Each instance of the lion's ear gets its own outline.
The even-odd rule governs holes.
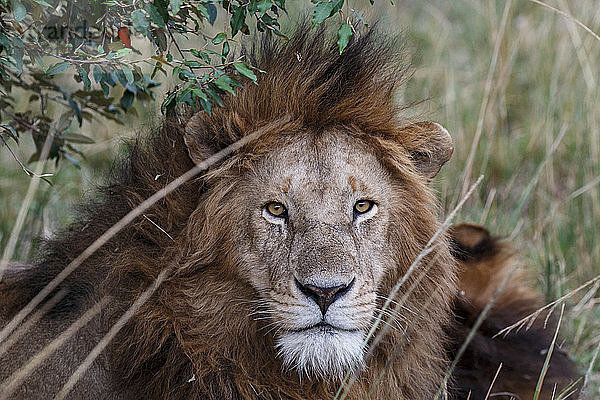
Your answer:
[[[472,223],[462,223],[451,227],[449,231],[454,241],[467,248],[472,249],[482,245],[484,243],[491,240],[491,236],[488,230],[484,227],[480,225]]]
[[[209,125],[204,122],[202,113],[195,113],[189,120],[185,126],[184,133],[184,142],[187,148],[188,153],[190,157],[195,164],[198,164],[219,150],[216,145],[216,138],[211,136],[210,132],[205,128]]]
[[[453,142],[451,137],[447,130],[438,123],[426,121],[413,124],[408,126],[403,129],[403,133],[406,133],[406,137],[408,141],[407,147],[411,154],[415,167],[421,174],[430,179],[436,176],[443,164],[450,159],[453,152]]]
[[[495,238],[491,236],[490,232],[484,227],[480,225],[472,223],[461,223],[450,228],[449,230],[451,241],[451,251],[454,257],[462,261],[477,261],[494,255],[500,250],[501,246],[500,242]]]

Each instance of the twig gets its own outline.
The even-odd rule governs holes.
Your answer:
[[[537,0],[527,0],[529,1],[542,6],[546,7],[551,10],[574,22],[585,30],[590,34],[597,40],[600,41],[600,36],[593,31],[579,20],[567,13],[563,11],[553,7],[541,1]]]
[[[499,374],[503,364],[500,361],[500,363],[495,374],[493,379],[489,387],[486,395],[484,399],[484,400],[488,400],[491,394],[491,391],[496,380]]]
[[[173,242],[174,238],[172,236],[156,223],[144,214],[143,217],[151,223],[158,229],[171,239]]]
[[[184,54],[174,36],[168,24],[166,24],[166,27],[171,39],[185,63],[187,60]],[[200,80],[196,75],[192,67],[188,65],[186,65],[194,77],[195,80],[199,88],[202,88],[203,86],[202,82]]]
[[[37,175],[36,173],[25,166],[12,150],[4,138],[4,137],[0,136],[0,138],[14,159],[20,166],[27,175],[31,177],[35,177],[42,178],[47,176],[51,176],[53,174],[45,174]]]
[[[556,300],[540,308],[534,312],[523,318],[517,322],[503,329],[496,334],[492,338],[497,337],[501,335],[507,335],[513,330],[529,322],[530,319],[536,320],[534,319],[543,311],[556,305],[571,297],[576,293],[588,286],[599,280],[600,280],[600,275],[583,284],[577,288]]]
[[[66,61],[70,63],[78,65],[87,64],[96,64],[112,66],[117,66],[123,64],[135,64],[143,62],[151,62],[152,58],[148,58],[136,60],[129,60],[125,62],[117,58],[120,61],[110,60],[102,60],[98,58],[105,55],[94,56],[97,57],[90,60],[76,59],[60,55],[46,51],[38,47],[36,50],[46,55],[57,58],[61,60]]]

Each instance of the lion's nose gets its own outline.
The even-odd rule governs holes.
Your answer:
[[[354,278],[350,283],[342,285],[330,287],[321,287],[308,284],[302,284],[296,278],[295,281],[297,288],[308,297],[312,298],[316,302],[324,317],[330,305],[350,290],[354,283]]]

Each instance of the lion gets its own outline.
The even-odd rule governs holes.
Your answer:
[[[449,335],[453,343],[451,354],[455,353],[466,338],[479,315],[504,283],[505,287],[500,291],[483,323],[476,333],[460,362],[454,374],[456,398],[474,398],[485,398],[488,391],[499,399],[533,399],[539,377],[549,349],[553,347],[552,340],[558,321],[551,316],[543,316],[518,324],[544,306],[541,296],[527,287],[527,278],[521,268],[515,252],[509,244],[491,235],[485,227],[470,223],[462,223],[450,229],[451,251],[459,263],[458,275],[459,289],[453,308],[456,320]],[[564,389],[570,397],[579,392],[582,383],[573,364],[564,350],[555,344],[539,398],[546,399],[557,398]],[[502,335],[504,329],[514,325],[518,326]],[[496,370],[498,374],[490,389]]]
[[[454,152],[450,134],[438,123],[413,121],[393,97],[410,71],[398,42],[372,30],[355,37],[342,54],[321,32],[302,27],[285,43],[267,37],[243,52],[250,63],[264,70],[257,85],[246,84],[210,113],[181,110],[170,114],[148,137],[137,140],[96,196],[79,209],[77,221],[45,243],[34,266],[11,268],[2,280],[0,308],[2,327],[101,234],[137,205],[187,171],[240,139],[257,136],[228,157],[169,193],[111,239],[65,279],[25,324],[28,331],[16,331],[0,345],[0,397],[42,399],[54,397],[87,355],[141,294],[159,279],[161,284],[114,336],[107,347],[82,375],[67,396],[76,399],[333,399],[345,377],[351,377],[341,394],[349,399],[430,399],[457,390],[443,382],[451,360],[449,330],[457,323],[452,314],[458,292],[457,264],[441,222],[435,193],[428,185]],[[26,375],[21,368],[48,343],[53,351]],[[385,322],[376,330],[377,346],[369,332],[381,311]],[[72,327],[83,313],[86,323],[78,329]],[[392,288],[402,280],[397,296],[389,298]],[[65,338],[60,346],[53,344],[56,337]],[[387,300],[395,306],[382,311]]]

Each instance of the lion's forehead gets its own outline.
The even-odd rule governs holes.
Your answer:
[[[256,184],[261,186],[265,196],[281,196],[296,203],[311,202],[318,200],[324,205],[328,204],[346,207],[346,201],[352,201],[356,196],[371,197],[383,197],[389,195],[389,176],[373,151],[363,142],[348,135],[337,133],[321,134],[318,139],[311,136],[301,136],[287,143],[278,149],[265,155],[260,161],[260,165],[255,170]]]

